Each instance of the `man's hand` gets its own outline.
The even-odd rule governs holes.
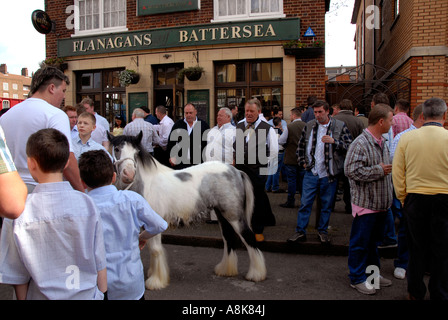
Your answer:
[[[324,136],[323,136],[321,141],[325,143],[328,143],[333,144],[335,142],[334,138],[330,137],[332,136],[326,135]]]
[[[392,169],[392,164],[389,164],[387,165],[383,163],[380,163],[380,164],[382,167],[385,175],[387,175],[391,173]]]

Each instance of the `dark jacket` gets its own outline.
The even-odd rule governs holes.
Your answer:
[[[298,147],[298,143],[301,137],[302,131],[306,124],[304,121],[293,121],[287,125],[288,137],[285,145],[284,146],[285,151],[284,152],[284,165],[298,165],[296,152]]]
[[[353,140],[362,133],[362,132],[365,128],[363,121],[359,118],[355,116],[354,115],[352,111],[348,110],[342,110],[332,118],[337,119],[343,121],[346,125],[349,130]]]
[[[180,169],[184,167],[193,165],[198,164],[203,162],[202,153],[205,148],[207,144],[207,138],[203,139],[203,135],[205,131],[209,129],[209,125],[205,121],[198,119],[193,128],[191,133],[188,137],[189,141],[188,148],[181,148],[181,144],[177,144],[182,141],[182,137],[186,137],[188,134],[187,124],[183,118],[175,122],[171,130],[168,142],[167,149],[169,154],[174,156],[179,159],[179,158],[186,159],[187,155],[183,153],[189,150],[190,158],[188,161],[184,161],[182,164],[174,166],[176,169]],[[174,150],[172,155],[172,149],[177,145],[180,150]]]

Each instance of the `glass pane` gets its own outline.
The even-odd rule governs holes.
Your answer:
[[[269,11],[273,12],[277,12],[281,11],[279,9],[279,0],[270,0],[271,4],[271,10]]]
[[[228,15],[235,15],[236,13],[236,0],[228,0]]]
[[[101,73],[99,72],[93,74],[94,77],[93,82],[94,88],[101,88]]]
[[[92,13],[97,14],[101,13],[100,12],[100,9],[99,0],[93,0],[92,9]]]
[[[270,0],[261,0],[261,12],[270,12],[270,8],[269,4]]]
[[[218,65],[216,66],[217,82],[219,83],[223,83],[227,79],[226,74],[226,65]]]
[[[276,63],[272,63],[272,81],[281,81],[282,70],[281,63],[279,62],[274,62]]]
[[[103,24],[104,22],[104,27],[106,28],[111,26],[110,18],[110,14],[106,13],[104,13],[103,17],[104,21]]]
[[[157,67],[157,85],[164,85],[166,84],[165,71],[163,67],[159,67],[158,69]]]
[[[237,1],[237,14],[246,14],[246,0],[239,0],[241,1]]]
[[[118,25],[118,16],[117,12],[111,12],[111,26],[114,27]]]
[[[262,80],[261,69],[261,63],[253,63],[251,66],[251,81],[260,81]]]
[[[168,67],[166,70],[166,83],[164,84],[171,85],[172,85],[176,83],[176,73],[177,75],[176,68],[174,67]]]
[[[281,89],[279,88],[272,88],[272,105],[273,107],[277,106],[277,107],[281,108],[282,104],[281,97]]]
[[[251,13],[258,13],[260,12],[259,8],[260,4],[259,5],[259,0],[251,0]]]
[[[245,81],[246,77],[244,76],[246,75],[245,70],[245,64],[241,63],[240,64],[236,64],[236,80],[237,82],[241,82]]]
[[[92,28],[92,17],[91,15],[87,15],[85,18],[85,26],[86,30],[91,30]]]
[[[99,21],[99,15],[94,15],[93,18],[93,28],[96,29],[100,28]]]
[[[263,63],[261,64],[262,72],[262,76],[261,80],[264,81],[271,81],[271,63]]]
[[[219,5],[218,12],[219,16],[227,16],[227,0],[221,0],[219,1]]]
[[[229,82],[235,82],[236,80],[236,65],[234,64],[228,64],[227,67],[227,77],[226,81]]]
[[[86,30],[85,19],[85,17],[80,17],[80,22],[79,26],[80,30]]]
[[[103,5],[104,12],[109,12],[110,10],[110,0],[104,0]]]
[[[85,2],[86,1],[79,1],[79,12],[80,16],[84,16],[85,14],[86,7]]]
[[[91,14],[92,12],[92,0],[87,0],[86,3],[86,14]]]

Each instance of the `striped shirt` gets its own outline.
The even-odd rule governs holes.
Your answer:
[[[404,112],[400,112],[393,116],[393,122],[392,126],[393,130],[393,135],[394,137],[401,132],[407,129],[413,124],[413,120],[405,113]]]
[[[159,144],[159,137],[156,130],[152,124],[146,121],[142,118],[135,118],[133,121],[126,125],[123,131],[123,135],[127,135],[136,136],[141,132],[143,133],[143,137],[141,143],[145,150],[152,153],[154,150],[153,145]]]
[[[9,150],[6,144],[6,143],[3,130],[0,126],[0,174],[16,171],[16,168]]]
[[[349,180],[351,191],[351,202],[355,205],[362,208],[374,211],[385,211],[391,206],[392,202],[393,188],[391,175],[385,175],[381,165],[379,164],[391,164],[388,144],[383,143],[381,147],[373,136],[365,129],[352,143],[349,148],[346,157],[344,165],[344,171]]]

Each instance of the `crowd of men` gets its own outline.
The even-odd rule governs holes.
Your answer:
[[[252,99],[245,102],[242,119],[237,118],[238,110],[236,106],[222,108],[217,112],[216,126],[210,129],[207,122],[198,118],[195,104],[187,103],[184,108],[184,118],[175,122],[168,116],[166,107],[156,106],[154,117],[146,107],[134,109],[128,124],[118,115],[112,129],[107,120],[94,111],[94,100],[85,97],[76,107],[68,106],[60,109],[69,79],[57,68],[47,67],[37,71],[33,77],[29,98],[0,117],[2,131],[0,189],[1,216],[7,219],[7,232],[2,233],[2,248],[14,245],[14,250],[0,256],[0,278],[11,284],[32,278],[35,282],[32,287],[16,287],[16,292],[21,298],[43,297],[33,265],[26,265],[28,251],[21,247],[30,243],[20,243],[20,234],[28,232],[21,222],[23,211],[39,220],[38,194],[51,191],[37,186],[44,182],[62,182],[83,193],[89,189],[92,195],[101,194],[97,189],[114,183],[116,173],[104,172],[106,182],[98,185],[91,181],[90,166],[100,163],[108,168],[114,159],[109,143],[110,135],[137,135],[142,132],[142,146],[162,164],[178,170],[207,161],[220,161],[234,166],[248,175],[253,185],[255,203],[251,224],[257,241],[264,242],[263,227],[275,225],[276,220],[266,192],[278,192],[280,175],[287,180],[287,201],[280,206],[287,208],[295,208],[296,193],[300,194],[296,231],[287,241],[291,243],[306,241],[306,232],[315,198],[319,201],[319,220],[316,226],[321,244],[331,243],[328,228],[339,185],[342,189],[345,211],[353,216],[350,238],[348,262],[350,285],[363,294],[374,294],[380,286],[391,286],[391,281],[378,274],[374,285],[367,281],[366,269],[371,266],[380,267],[378,246],[398,245],[398,256],[395,262],[395,277],[402,279],[407,278],[409,298],[424,299],[427,290],[422,277],[430,272],[429,291],[432,299],[448,299],[448,217],[446,213],[448,194],[448,131],[444,130],[447,108],[444,99],[432,98],[414,108],[412,119],[408,115],[411,106],[406,100],[397,100],[393,109],[384,93],[374,94],[367,118],[361,106],[354,106],[347,98],[332,107],[324,100],[309,96],[306,107],[295,107],[290,112],[290,124],[282,119],[282,110],[276,110],[271,119],[265,119],[260,100]],[[142,242],[167,228],[162,221],[158,221],[150,207],[143,206],[146,214],[141,223],[151,233],[136,235]],[[67,152],[62,165],[53,169],[45,167],[47,157],[57,159],[62,153],[52,154],[45,148],[56,149],[64,138],[47,129],[55,130],[67,139]],[[95,248],[98,289],[104,293],[104,255]],[[27,194],[37,194],[30,209],[25,201]],[[115,294],[121,290],[112,284],[113,296],[128,297]],[[31,136],[41,150],[27,143]],[[141,290],[133,294],[132,299],[142,298]],[[396,219],[399,223],[398,233],[395,229]],[[14,267],[20,271],[15,279]],[[216,221],[216,216],[210,216],[210,222]],[[47,239],[41,239],[44,247]],[[43,138],[36,137],[37,131]]]

